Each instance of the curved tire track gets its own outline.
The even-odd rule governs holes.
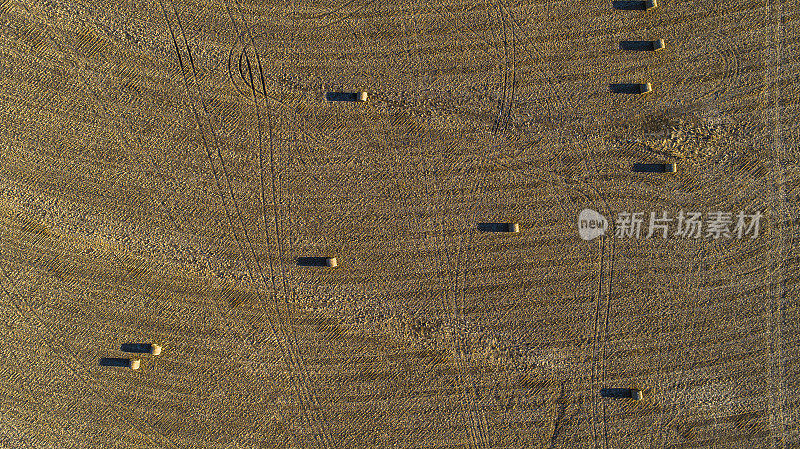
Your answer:
[[[334,447],[330,437],[330,426],[323,410],[309,385],[308,373],[299,351],[295,329],[291,322],[292,312],[291,300],[295,299],[295,293],[288,285],[286,269],[284,265],[285,251],[278,210],[286,210],[283,199],[285,195],[284,190],[280,188],[275,169],[276,161],[274,128],[269,100],[266,95],[267,89],[261,60],[252,31],[247,23],[240,4],[236,1],[235,6],[239,14],[244,33],[237,32],[239,42],[245,34],[253,49],[258,75],[258,81],[261,86],[261,95],[264,99],[268,125],[270,182],[272,195],[273,221],[279,268],[283,290],[283,303],[287,321],[281,324],[276,288],[274,297],[279,319],[277,329],[287,343],[283,348],[284,359],[292,370],[292,375],[300,404],[300,409],[318,445],[326,447]],[[265,236],[268,243],[270,226],[266,215],[264,171],[263,138],[261,128],[262,119],[258,105],[257,88],[249,55],[243,51],[247,69],[247,80],[250,87],[257,117],[258,128],[260,187]],[[276,284],[272,263],[271,248],[268,248],[270,259],[271,282],[274,288]],[[234,28],[238,30],[234,16],[226,5],[227,11]],[[261,282],[267,286],[267,281],[259,265]],[[316,414],[310,410],[310,404],[315,408]],[[240,74],[243,67],[240,61]]]

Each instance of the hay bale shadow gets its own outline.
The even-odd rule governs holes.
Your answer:
[[[663,40],[659,39],[654,41],[620,41],[619,46],[620,50],[629,51],[655,51],[664,48]]]
[[[601,397],[606,398],[618,399],[622,398],[633,399],[641,399],[641,393],[639,390],[628,388],[602,388],[600,394],[601,392]]]
[[[306,267],[335,267],[338,265],[336,257],[298,257],[297,260],[297,266]]]
[[[643,84],[631,83],[619,83],[617,84],[610,84],[609,88],[611,93],[632,94],[640,94],[652,91],[652,86],[648,83]]]
[[[638,0],[616,0],[612,2],[614,10],[646,10],[654,8],[658,5],[655,0],[646,0],[642,1]]]
[[[125,343],[121,345],[120,349],[122,352],[139,353],[143,353],[155,355],[159,355],[161,351],[161,346],[145,343]]]
[[[519,232],[519,223],[478,223],[477,227],[479,232],[492,232],[511,233],[515,233]]]
[[[349,102],[361,102],[366,101],[366,92],[326,92],[326,101]]]
[[[99,362],[99,366],[114,367],[121,367],[135,369],[139,368],[140,360],[132,360],[128,358],[121,358],[107,357],[105,358],[101,358]]]
[[[672,173],[676,171],[676,167],[674,163],[635,163],[632,167],[632,172],[643,173]]]

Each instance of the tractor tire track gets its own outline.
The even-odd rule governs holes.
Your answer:
[[[275,235],[277,246],[279,267],[282,281],[284,305],[286,312],[286,323],[278,328],[288,343],[285,349],[289,364],[293,371],[293,376],[297,376],[295,383],[301,410],[319,445],[327,447],[334,447],[327,430],[330,426],[322,408],[309,385],[307,370],[299,353],[295,328],[291,323],[292,313],[290,299],[296,303],[294,291],[289,288],[284,264],[285,254],[278,210],[285,210],[283,199],[283,188],[280,193],[275,168],[274,128],[269,100],[264,95],[270,140],[269,160]],[[269,226],[266,214],[263,160],[263,139],[261,129],[261,118],[251,64],[249,57],[246,59],[252,95],[257,116],[259,143],[259,163],[261,187],[262,211],[265,235],[269,234]],[[266,93],[266,84],[260,56],[250,27],[246,22],[239,3],[235,2],[236,9],[239,13],[242,25],[253,49],[262,91]],[[226,8],[234,28],[239,29],[227,3]],[[309,415],[308,404],[313,405],[317,412]],[[261,269],[261,280],[266,285],[266,280]],[[274,272],[270,255],[270,272]],[[271,281],[275,286],[275,277],[271,274]],[[238,40],[244,35],[237,31]],[[291,333],[286,331],[285,326],[291,328]],[[278,307],[276,294],[276,308]]]
[[[445,287],[439,298],[431,298],[431,302],[439,305],[436,315],[446,313],[445,332],[457,373],[456,384],[461,386],[460,419],[466,430],[469,447],[490,447],[485,417],[478,410],[473,381],[468,382],[466,378],[465,347],[460,341],[463,327],[463,289],[464,279],[458,267],[464,252],[464,236],[467,231],[463,230],[455,236],[458,240],[454,258],[450,254],[454,250],[448,242],[446,230],[446,208],[441,195],[441,189],[445,180],[451,177],[455,164],[447,163],[443,153],[420,154],[421,163],[417,164],[412,160],[408,166],[420,166],[423,172],[422,183],[422,197],[412,199],[412,195],[402,195],[402,202],[409,211],[413,211],[415,205],[426,204],[425,217],[431,217],[433,228],[420,239],[422,248],[417,247],[416,252],[436,255],[436,261],[425,259],[424,266],[430,273],[436,273],[445,267]],[[415,58],[418,66],[424,66],[417,47],[414,51],[405,49],[409,59]],[[412,213],[418,229],[428,229],[428,223],[421,222],[416,213]],[[462,304],[460,311],[458,305],[459,297]],[[430,147],[422,144],[421,148]]]
[[[708,46],[708,51],[682,51],[683,57],[678,60],[678,67],[703,67],[697,60],[708,61],[713,61],[714,65],[708,68],[704,73],[690,72],[678,82],[676,91],[680,92],[701,86],[705,87],[697,97],[692,100],[696,103],[709,102],[719,104],[730,97],[731,87],[740,76],[741,66],[739,55],[739,49],[733,45],[732,41],[726,33],[721,31],[712,30],[696,41]],[[717,17],[719,12],[712,8],[708,13],[710,17]],[[672,70],[671,73],[683,73],[679,70]],[[710,52],[716,57],[708,57]],[[710,76],[710,82],[704,80]]]
[[[497,100],[499,113],[497,117],[492,125],[491,130],[492,134],[498,134],[503,135],[503,129],[502,122],[506,119],[503,114],[506,110],[506,105],[508,102],[507,93],[509,81],[509,74],[508,69],[510,57],[509,56],[508,33],[508,29],[503,12],[499,13],[502,32],[502,39],[492,30],[496,40],[502,40],[503,44],[503,60],[502,79],[500,93]],[[488,21],[491,22],[491,14],[489,8],[486,11]]]
[[[501,0],[495,5],[502,25],[502,40],[504,49],[503,66],[504,64],[501,94],[498,99],[498,104],[499,114],[492,127],[492,133],[499,135],[500,138],[505,138],[513,121],[513,114],[514,102],[516,97],[517,77],[517,42],[519,39],[514,29],[516,24],[511,15]],[[492,17],[487,8],[487,16]],[[495,35],[499,41],[499,36]]]
[[[608,235],[603,235],[600,269],[598,297],[595,323],[602,321],[602,332],[599,325],[596,325],[596,340],[601,349],[596,356],[596,363],[600,364],[599,373],[599,385],[595,386],[593,393],[598,396],[600,386],[605,386],[607,382],[607,365],[609,340],[608,336],[612,301],[614,266],[616,258],[616,239]],[[608,401],[601,401],[603,408],[602,421],[603,425],[602,434],[603,447],[607,449],[610,445],[608,433]],[[603,206],[606,213],[610,216],[610,210],[607,199],[599,190],[592,187],[599,201]],[[606,261],[607,266],[603,263],[606,256],[606,248],[610,239],[610,255]],[[603,272],[608,274],[604,293],[603,287]],[[605,295],[605,311],[600,301]],[[601,174],[595,163],[595,171],[599,178]]]
[[[250,240],[246,232],[246,227],[234,195],[221,152],[219,142],[213,128],[209,124],[216,145],[217,155],[220,159],[225,177],[227,182],[228,192],[231,197],[238,220],[243,229],[244,239],[247,243],[254,261],[258,265],[258,260]],[[290,366],[297,366],[295,354],[296,350],[290,346],[294,344],[286,332],[276,330],[276,326],[272,319],[265,317],[271,333],[275,336],[281,351],[284,355],[285,363]],[[191,100],[192,94],[186,74],[186,68],[180,55],[180,48],[163,2],[159,0],[165,17],[182,72],[186,90]],[[306,414],[305,403],[302,396],[303,392],[309,391],[308,387],[301,384],[305,379],[298,379],[294,371],[291,376],[301,403],[301,413]],[[214,163],[213,155],[203,132],[201,132],[202,140],[217,181],[218,191],[224,202],[224,194],[218,175],[213,167]],[[252,279],[256,280],[251,266],[244,251],[240,249],[248,271]],[[201,120],[193,99],[191,101],[192,110],[199,129]],[[186,39],[175,7],[172,3],[174,12],[185,43]],[[318,444],[329,446],[329,444],[319,437],[320,432],[313,432]],[[210,123],[211,118],[201,97],[200,102],[206,117]],[[192,73],[196,73],[190,49],[187,45]],[[260,301],[264,301],[260,289],[255,289]],[[235,229],[232,221],[230,226]],[[231,214],[227,213],[230,221]],[[263,282],[263,271],[259,268],[262,274]],[[280,341],[284,340],[285,344]]]
[[[248,102],[253,101],[252,96],[253,89],[258,96],[274,102],[295,118],[294,125],[297,129],[298,134],[305,138],[309,144],[312,144],[322,149],[327,153],[343,156],[352,156],[352,151],[340,147],[338,143],[330,139],[317,135],[301,123],[299,111],[305,101],[301,98],[290,98],[286,100],[264,91],[266,81],[259,87],[260,82],[255,82],[255,87],[249,80],[249,76],[246,72],[247,61],[250,57],[249,50],[253,46],[246,46],[238,39],[236,44],[229,50],[226,62],[226,70],[230,83],[239,94]]]
[[[609,447],[608,428],[608,414],[607,405],[599,396],[599,386],[606,382],[606,365],[609,327],[612,301],[614,269],[617,255],[616,240],[609,235],[603,235],[599,241],[598,270],[596,281],[597,287],[593,303],[590,358],[589,393],[591,399],[589,419],[593,438],[593,446]],[[547,173],[567,190],[575,191],[584,198],[592,208],[608,217],[610,213],[609,204],[604,194],[597,189],[592,182],[584,177],[577,179],[560,173],[554,168],[547,169],[524,162],[522,167],[535,167],[537,171]],[[558,137],[560,150],[556,152],[549,166],[556,168],[568,150],[563,132]],[[585,153],[584,160],[590,162],[594,167],[586,167],[585,172],[593,171],[597,176],[601,175],[599,165],[589,149],[581,145]],[[572,220],[576,217],[575,212],[567,212],[563,204],[559,203],[564,215]],[[519,169],[511,169],[528,177],[534,177]]]
[[[281,323],[290,323],[292,313],[287,299],[288,291],[280,240],[280,227],[278,223],[278,212],[280,201],[277,193],[277,185],[275,169],[274,134],[274,127],[271,112],[267,103],[267,115],[269,142],[269,163],[272,203],[272,209],[275,225],[275,239],[278,243],[278,253],[277,257],[283,286],[284,311],[281,311],[277,293],[281,290],[276,281],[272,248],[270,241],[271,226],[267,217],[266,197],[264,157],[263,150],[262,119],[259,109],[256,94],[256,87],[250,60],[250,55],[245,51],[247,74],[249,78],[257,119],[259,156],[259,172],[261,211],[264,227],[265,244],[268,255],[268,262],[270,273],[270,282],[268,283],[261,267],[259,267],[260,277],[263,284],[272,286],[272,295],[280,333],[282,338],[288,342],[288,346],[296,346],[296,336],[291,338]],[[324,444],[320,437],[319,424],[314,422],[308,413],[309,408],[304,397],[308,395],[308,388],[298,386],[301,380],[296,377],[296,356],[289,348],[282,348],[283,359],[292,367],[292,376],[298,396],[299,409],[307,426],[313,429],[312,433],[319,446]],[[260,59],[256,59],[263,88],[262,93],[266,91]],[[235,25],[235,21],[229,11],[231,22]],[[239,67],[241,71],[241,59]]]
[[[468,372],[465,360],[465,348],[461,342],[464,319],[463,315],[464,287],[467,266],[458,269],[463,262],[465,248],[464,243],[465,235],[469,235],[469,228],[463,230],[453,237],[459,240],[454,250],[448,242],[445,227],[445,214],[446,208],[441,195],[441,187],[445,180],[451,177],[456,164],[446,162],[444,153],[439,153],[438,158],[441,163],[437,163],[435,154],[428,157],[423,157],[425,167],[424,171],[429,174],[424,178],[432,180],[433,186],[429,189],[429,183],[423,181],[424,197],[433,203],[433,214],[441,213],[438,222],[438,232],[434,230],[434,250],[437,255],[437,262],[435,266],[446,268],[446,287],[443,293],[441,310],[447,313],[448,338],[459,377],[456,382],[462,387],[461,412],[462,422],[467,429],[470,448],[481,447],[485,448],[491,446],[486,418],[478,409],[474,378],[467,380]],[[428,253],[432,253],[425,238],[424,242]],[[451,251],[456,254],[451,257]]]
[[[202,93],[198,90],[198,94],[193,94],[186,71],[190,69],[192,74],[197,74],[188,44],[186,46],[190,65],[187,67],[182,58],[180,48],[163,2],[161,1],[162,10],[169,30],[183,76],[184,85],[196,123],[196,128],[200,133],[201,139],[215,179],[216,186],[226,210],[226,215],[240,250],[246,268],[251,278],[255,279],[247,254],[248,250],[257,263],[257,259],[251,242],[239,207],[234,195],[231,180],[221,150],[221,146],[217,135],[213,128],[212,119],[204,102],[201,97]],[[221,178],[224,178],[228,194],[231,198],[233,208],[229,209],[225,200],[225,188],[223,188]],[[242,237],[240,241],[233,219],[234,212],[242,231]],[[197,97],[203,111],[206,120],[202,120],[195,104],[195,97]],[[203,130],[207,127],[212,135],[215,145],[210,145]],[[217,171],[214,155],[211,149],[213,146],[216,151],[216,155],[220,162],[221,169]],[[173,3],[173,8],[179,28],[183,29]],[[185,33],[181,32],[186,43]],[[203,126],[204,121],[208,123]]]
[[[501,133],[493,132],[490,145],[491,149],[490,154],[501,147],[505,143],[525,135],[525,127],[531,124],[531,120],[515,123],[511,109],[520,101],[517,91],[518,61],[526,56],[541,60],[545,59],[546,55],[538,49],[539,45],[533,43],[531,37],[517,20],[514,15],[501,0],[496,5],[503,29],[506,64],[504,64],[504,82],[501,96],[504,108],[501,113],[506,115],[499,121]],[[549,100],[546,107],[551,108],[558,114],[559,122],[563,120],[563,115],[569,108],[566,100],[556,91],[554,79],[552,74],[543,69],[531,71],[527,74],[546,90],[546,94]],[[513,170],[518,170],[502,160],[493,158],[484,160],[488,165]],[[510,89],[506,89],[506,80],[510,71]],[[500,41],[500,36],[492,30],[495,40]],[[522,43],[521,53],[518,57],[518,43]],[[518,132],[512,132],[512,124],[515,131],[519,128]],[[511,65],[510,69],[507,64],[510,59]],[[508,42],[511,41],[510,52]],[[487,16],[491,15],[487,9]],[[509,95],[504,94],[509,90]]]
[[[610,295],[613,279],[613,267],[616,256],[615,242],[612,242],[611,255],[606,254],[609,236],[603,236],[598,247],[598,272],[595,282],[597,286],[591,314],[592,325],[589,338],[591,345],[589,356],[590,360],[588,393],[591,399],[590,411],[586,412],[581,405],[580,396],[578,406],[580,411],[587,413],[587,419],[590,424],[594,447],[601,443],[607,446],[607,420],[603,418],[603,428],[599,430],[597,422],[599,418],[597,384],[600,377],[598,365],[595,360],[601,353],[599,341],[603,334],[607,340],[607,325],[610,312]],[[571,192],[575,192],[585,199],[587,205],[600,212],[608,212],[608,205],[604,196],[583,178],[577,179],[571,175],[561,173],[557,167],[566,168],[562,161],[569,151],[568,145],[565,144],[565,135],[559,132],[557,146],[558,150],[554,152],[549,164],[545,165],[523,162],[517,167],[506,167],[510,172],[527,179],[539,180],[546,176],[550,178],[550,184]],[[562,202],[557,202],[565,222],[571,222],[577,218],[576,211],[568,211]],[[603,279],[607,271],[611,275],[606,288],[603,287]],[[606,297],[605,310],[606,318],[602,317],[604,296]],[[599,207],[600,202],[604,205],[605,210]],[[554,438],[550,445],[556,446]],[[594,161],[590,154],[587,160]],[[595,168],[595,174],[600,172]]]
[[[608,332],[610,322],[611,302],[613,287],[614,264],[616,257],[616,239],[604,233],[601,238],[599,246],[599,257],[596,298],[594,302],[593,321],[593,335],[591,342],[590,394],[592,398],[591,411],[591,423],[594,447],[601,443],[603,448],[609,448],[608,427],[608,411],[607,402],[600,398],[599,393],[600,386],[605,384],[606,380]],[[610,208],[605,196],[592,182],[586,186],[593,192],[593,199],[587,198],[594,207],[601,206],[602,213],[606,216],[610,216]],[[585,161],[592,162],[594,174],[599,178],[601,174],[598,162],[587,147],[581,146],[585,153]],[[601,422],[601,428],[597,423],[599,415]]]
[[[781,224],[776,226],[780,231],[780,242],[778,250],[773,252],[772,273],[776,278],[774,282],[770,282],[770,299],[767,325],[769,333],[770,375],[770,385],[769,422],[772,448],[789,447],[786,429],[787,423],[786,402],[786,377],[784,363],[784,346],[783,323],[787,306],[787,289],[788,268],[785,263],[788,248],[795,248],[796,239],[792,226],[795,222],[789,209],[784,164],[788,160],[783,138],[782,111],[782,84],[784,49],[784,20],[783,3],[779,0],[773,0],[767,7],[767,23],[772,26],[772,39],[774,43],[774,61],[772,69],[768,71],[765,77],[765,90],[772,94],[768,97],[763,96],[764,123],[770,134],[773,153],[773,161],[771,174],[774,192],[772,206],[775,222],[778,223],[777,216],[781,217]],[[767,102],[772,102],[771,111]]]
[[[457,384],[462,386],[462,397],[460,405],[462,423],[466,429],[470,447],[489,447],[485,419],[479,412],[477,408],[473,382],[467,382],[466,377],[467,370],[463,346],[460,342],[463,318],[463,277],[458,267],[459,261],[464,251],[464,231],[452,238],[457,238],[458,244],[454,249],[448,244],[445,228],[445,218],[443,213],[436,221],[425,223],[415,220],[420,229],[429,229],[421,239],[421,247],[414,243],[416,253],[435,254],[435,260],[425,259],[425,269],[431,273],[438,273],[444,266],[444,279],[445,287],[438,298],[430,298],[432,303],[438,304],[437,316],[445,312],[444,328],[458,375]],[[440,211],[441,199],[439,191],[436,187],[440,182],[438,170],[429,168],[427,163],[423,163],[425,178],[432,180],[433,188],[428,187],[429,182],[423,181],[423,192],[420,197],[404,196],[406,207],[411,208],[415,205],[429,203],[423,216],[435,216]],[[459,309],[458,301],[461,296],[462,305]],[[457,256],[451,257],[453,250]]]
[[[465,243],[465,236],[470,239],[471,233],[468,227],[457,235],[458,243],[455,249],[455,255],[451,257],[451,248],[446,239],[444,221],[444,215],[441,215],[439,225],[438,241],[436,245],[439,262],[447,267],[448,283],[453,289],[446,290],[443,299],[443,310],[449,310],[450,343],[452,348],[454,359],[460,375],[459,384],[463,386],[462,397],[462,409],[465,415],[469,416],[470,424],[469,428],[471,447],[490,447],[491,443],[485,417],[478,409],[474,375],[468,374],[465,357],[465,346],[461,341],[461,335],[464,321],[464,295],[467,267],[465,263],[465,251],[470,249],[469,240]],[[463,395],[468,396],[464,400]]]

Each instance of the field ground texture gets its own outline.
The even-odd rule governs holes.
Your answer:
[[[651,11],[614,11],[610,1],[314,1],[0,1],[0,310],[0,446],[12,448],[545,447],[787,448],[800,446],[800,380],[798,295],[800,6],[789,0],[663,0]],[[761,211],[764,216],[758,238],[579,239],[576,214],[585,207],[612,218],[620,211]],[[97,366],[99,358],[120,356],[119,345],[129,341],[157,342],[165,348],[159,357],[144,356],[138,371]],[[618,41],[664,38],[667,48],[657,52],[620,52]],[[633,174],[633,162],[677,162],[675,175]],[[639,387],[643,401],[601,399],[604,387]],[[519,222],[520,234],[480,234],[478,222]],[[609,83],[652,83],[653,91],[644,95],[610,94]],[[368,91],[367,103],[328,103],[327,91]],[[297,256],[337,256],[337,269],[297,267]]]

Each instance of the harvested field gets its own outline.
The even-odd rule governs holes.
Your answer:
[[[0,0],[0,298],[0,447],[18,448],[350,448],[709,447],[786,448],[800,446],[800,318],[798,307],[800,200],[800,5],[780,0],[661,1],[650,10],[610,1],[456,2],[299,1],[121,2]],[[635,173],[640,163],[677,164],[676,173]],[[643,95],[616,94],[609,86],[651,84]],[[601,395],[601,391],[642,391],[642,400]],[[662,40],[667,44],[657,51],[643,51],[632,43]],[[134,356],[139,369],[117,366]]]

